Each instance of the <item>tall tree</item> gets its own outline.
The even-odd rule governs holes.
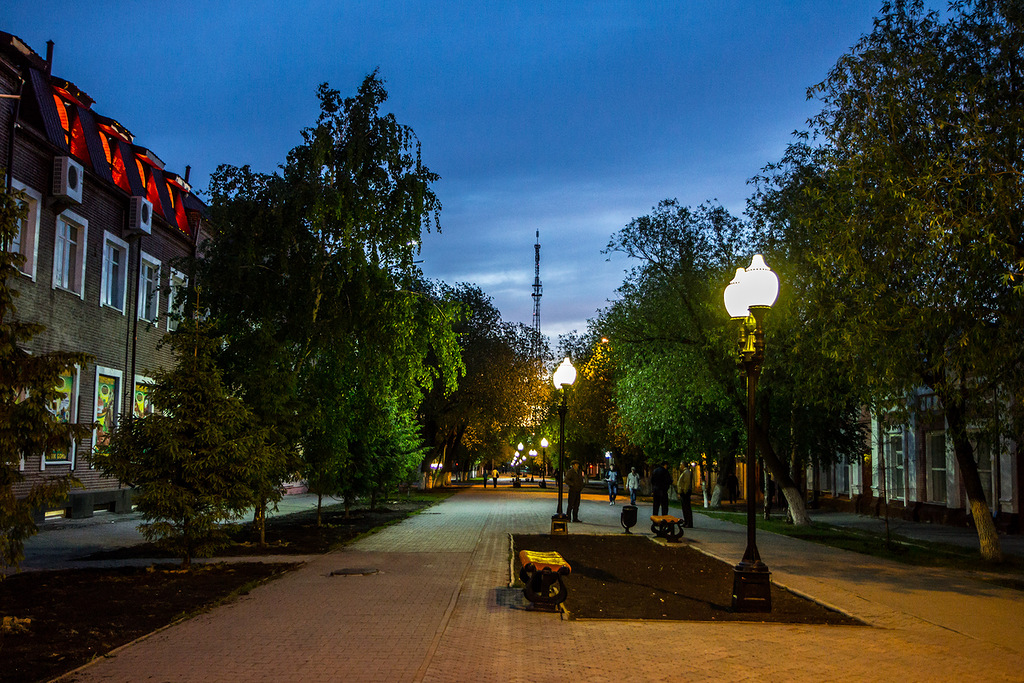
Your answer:
[[[64,375],[89,361],[87,354],[63,352],[30,353],[25,345],[44,329],[41,325],[17,319],[15,302],[18,292],[11,287],[11,279],[19,277],[19,266],[24,256],[6,250],[19,229],[19,221],[24,219],[27,208],[18,193],[11,193],[0,189],[0,247],[0,305],[0,581],[8,567],[18,567],[24,557],[24,541],[38,531],[33,516],[36,509],[61,502],[76,482],[71,476],[55,477],[33,484],[24,495],[16,495],[15,486],[25,480],[21,470],[22,458],[43,455],[53,450],[70,448],[73,441],[88,435],[93,425],[59,421],[55,414],[62,395],[57,391]]]
[[[437,228],[440,205],[431,187],[438,177],[421,163],[419,143],[411,129],[380,110],[388,95],[376,71],[366,77],[354,97],[345,97],[325,84],[319,87],[320,113],[315,125],[302,131],[303,142],[291,151],[279,175],[258,174],[245,167],[221,166],[211,181],[214,236],[207,244],[200,269],[205,298],[212,316],[229,341],[222,358],[229,378],[260,417],[292,449],[302,438],[317,432],[319,445],[346,443],[350,436],[347,419],[310,423],[318,415],[343,415],[355,396],[367,399],[360,408],[376,410],[364,424],[385,420],[390,405],[410,414],[436,378],[451,389],[460,364],[449,312],[428,297],[412,259],[422,231]],[[355,469],[346,468],[350,480],[337,483],[356,495]],[[324,381],[322,370],[334,367],[343,386]],[[331,457],[344,458],[368,451],[362,446]]]
[[[1022,216],[1024,201],[1021,155],[1024,97],[1020,85],[1024,40],[1024,12],[1015,0],[981,0],[952,3],[948,15],[925,11],[919,0],[886,3],[874,26],[808,95],[820,99],[823,111],[811,120],[812,130],[791,146],[782,162],[769,168],[758,200],[778,232],[778,241],[796,261],[799,293],[817,334],[804,338],[838,361],[834,367],[855,382],[867,381],[879,408],[906,412],[911,391],[922,385],[932,388],[942,403],[961,480],[966,491],[984,557],[998,560],[1002,552],[978,472],[969,425],[979,424],[993,413],[992,396],[1001,387],[1020,397],[1024,349],[1018,337],[1024,311]]]

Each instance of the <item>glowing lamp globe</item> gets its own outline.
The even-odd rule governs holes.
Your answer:
[[[576,378],[577,373],[567,356],[554,372],[553,382],[556,387],[564,387],[572,385]]]

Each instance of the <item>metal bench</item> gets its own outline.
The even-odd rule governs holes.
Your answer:
[[[684,533],[680,518],[669,515],[652,515],[650,518],[652,523],[651,530],[657,537],[664,538],[668,541],[674,543],[679,542]]]
[[[535,605],[551,607],[556,607],[567,598],[567,588],[561,578],[570,574],[572,567],[556,552],[544,552],[521,550],[518,555],[521,565],[520,578],[525,585],[523,591],[526,598]]]

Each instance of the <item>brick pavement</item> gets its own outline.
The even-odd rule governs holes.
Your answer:
[[[509,533],[547,532],[555,494],[534,489],[476,489],[464,491],[426,512],[367,538],[345,550],[312,559],[306,566],[235,601],[134,643],[68,677],[75,681],[486,681],[755,680],[899,679],[903,681],[1020,680],[1024,677],[1024,637],[1020,593],[991,586],[962,573],[911,568],[768,534],[759,535],[759,549],[778,581],[861,618],[870,626],[840,627],[765,624],[561,620],[557,615],[526,610],[520,592],[509,588]],[[687,542],[731,562],[743,555],[743,528],[697,516],[698,529],[687,530]],[[571,533],[619,533],[619,506],[608,506],[606,496],[585,496],[581,516],[587,523],[571,526]],[[379,568],[379,573],[366,576],[329,576],[334,569]]]

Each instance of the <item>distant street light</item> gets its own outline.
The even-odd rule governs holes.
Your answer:
[[[770,572],[760,558],[756,543],[755,501],[756,489],[756,469],[754,435],[756,387],[763,363],[765,345],[763,323],[767,312],[775,301],[780,284],[777,275],[768,268],[761,255],[757,253],[747,269],[738,268],[734,279],[725,290],[724,297],[726,309],[733,320],[740,322],[740,329],[738,361],[746,379],[747,393],[747,446],[746,453],[747,543],[743,558],[734,568],[734,580],[732,606],[735,611],[752,612],[771,612]]]
[[[567,356],[553,374],[553,385],[561,390],[561,399],[558,409],[560,420],[559,465],[558,497],[556,514],[552,518],[553,522],[552,529],[556,527],[555,521],[564,525],[568,520],[568,516],[563,511],[564,459],[565,419],[567,411],[567,402],[566,391],[574,382],[576,378],[576,370],[571,363]]]
[[[546,448],[548,447],[549,443],[546,438],[542,438],[540,443],[542,450],[542,463],[543,467],[542,472],[542,478],[541,487],[546,489],[546,471],[548,467],[548,463],[546,455]]]

